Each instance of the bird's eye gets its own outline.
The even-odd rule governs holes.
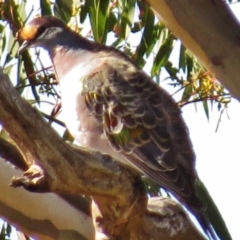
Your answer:
[[[46,28],[44,26],[40,26],[38,29],[37,35],[40,36],[45,32]]]

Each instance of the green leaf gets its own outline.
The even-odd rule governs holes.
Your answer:
[[[187,102],[191,97],[192,89],[193,91],[192,84],[187,84],[189,85],[186,85],[185,89],[184,87],[184,92],[183,92],[181,100],[185,102]]]
[[[116,47],[120,45],[120,44],[124,39],[122,37],[118,37],[111,45],[111,46],[116,48]]]
[[[191,75],[191,74],[193,71],[194,62],[192,57],[187,54],[184,56],[186,56],[186,60],[187,72],[187,77],[188,79]]]
[[[26,99],[26,101],[31,105],[35,105],[33,104],[40,103],[38,102],[34,99]]]
[[[52,15],[52,13],[50,1],[46,0],[40,0],[41,15],[43,16]]]
[[[27,19],[26,18],[26,1],[21,1],[21,3],[19,5],[17,11],[18,9],[18,14],[21,18],[23,20]]]
[[[185,46],[181,44],[180,48],[179,61],[179,69],[182,69],[185,73],[186,67],[186,53],[185,55],[186,50]]]
[[[0,24],[0,31],[1,37],[0,42],[0,46],[1,52],[0,50],[0,55],[1,57],[3,52],[4,52],[6,45],[6,35],[4,31],[5,30],[5,26],[4,26]]]
[[[31,90],[34,97],[39,103],[40,99],[40,98],[37,91],[37,86],[38,81],[33,73],[35,72],[35,68],[34,67],[35,65],[32,60],[28,51],[25,51],[20,58],[19,58],[21,62],[18,64],[22,64],[23,63],[24,68],[26,72],[27,78],[28,76],[28,82],[29,80]]]
[[[151,72],[152,76],[156,76],[159,72],[160,68],[165,66],[167,64],[168,60],[173,48],[173,42],[174,38],[172,34],[169,34],[167,38],[165,39],[158,52],[155,58]]]
[[[165,67],[165,69],[169,75],[172,80],[176,80],[178,84],[181,83],[182,85],[182,80],[179,80],[178,76],[176,75],[179,73],[179,69],[178,69],[172,66],[174,65],[169,61],[167,61],[167,62],[164,67]]]
[[[159,39],[161,32],[165,27],[161,24],[159,23],[155,25],[153,29],[153,32],[151,37],[151,41],[150,41],[146,50],[146,55],[149,56],[151,54],[154,47],[156,43]],[[145,27],[148,28],[148,26]]]
[[[136,33],[140,31],[142,28],[142,26],[140,25],[142,25],[140,21],[136,21],[138,22],[134,22],[131,30],[132,33]]]
[[[86,3],[88,7],[88,9],[90,20],[91,25],[95,41],[100,43],[105,44],[106,42],[108,27],[109,7],[110,0],[104,0],[106,1],[98,0],[88,0]]]
[[[9,238],[12,231],[12,228],[10,224],[7,223],[6,232],[6,234]]]
[[[120,30],[121,37],[125,39],[128,38],[130,32],[133,24],[135,12],[135,8],[136,0],[129,0],[127,1],[123,1],[122,0],[123,4],[122,8],[121,13],[122,11],[121,16],[120,22],[121,21],[120,27],[121,31]]]
[[[80,17],[80,23],[83,23],[86,19],[88,12],[88,7],[86,4],[81,6],[79,15]]]
[[[142,15],[141,16],[143,20],[142,20],[145,25],[141,40],[139,45],[138,46],[136,51],[136,55],[134,61],[141,67],[143,67],[141,63],[142,61],[143,63],[143,57],[149,49],[153,47],[154,46],[151,46],[155,44],[153,40],[156,38],[153,38],[154,27],[154,23],[155,17],[153,12],[149,6],[149,5],[140,2],[138,3],[140,11]]]
[[[116,26],[117,22],[117,18],[113,12],[111,12],[109,13],[108,28],[108,32],[113,31],[115,26]]]
[[[4,27],[1,23],[0,26],[0,33],[3,33],[5,29],[5,25]]]
[[[6,51],[7,49],[7,55],[5,61],[3,65],[3,67],[8,63],[15,57],[17,56],[18,50],[18,44],[16,44],[16,41],[15,36],[14,38],[11,32],[8,38],[8,43]]]
[[[209,101],[205,100],[204,99],[203,104],[204,111],[208,120],[209,120],[209,113],[208,102]]]
[[[4,75],[5,73],[8,77],[10,75],[12,68],[17,64],[15,63],[13,64],[11,64],[6,67],[4,67],[3,72],[4,70]]]
[[[53,9],[54,13],[57,17],[61,19],[66,23],[68,23],[70,20],[73,14],[73,0],[56,0],[54,4],[54,8]]]

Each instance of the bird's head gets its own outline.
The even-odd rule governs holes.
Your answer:
[[[56,44],[56,39],[58,39],[58,35],[63,33],[67,28],[67,26],[59,19],[55,17],[49,16],[45,17],[39,17],[34,19],[25,25],[20,31],[18,35],[19,40],[23,41],[23,42],[19,49],[19,53],[21,53],[25,50],[30,47],[40,47],[47,48],[51,46],[52,44]]]

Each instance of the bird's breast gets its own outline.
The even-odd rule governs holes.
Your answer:
[[[109,144],[106,136],[103,131],[102,122],[93,115],[91,114],[86,105],[85,98],[83,92],[83,80],[88,73],[87,69],[79,66],[72,67],[70,71],[63,75],[58,75],[61,93],[62,111],[62,118],[70,132],[80,146],[85,147],[92,149],[111,155],[118,154],[111,148]]]
[[[78,65],[76,66],[72,66],[63,74],[61,67],[55,66],[55,69],[58,77],[60,88],[61,93],[62,113],[63,120],[70,132],[82,146],[87,145],[88,139],[88,135],[101,134],[102,130],[101,123],[93,116],[89,112],[86,106],[84,97],[82,93],[83,88],[83,84],[82,79],[87,75],[87,70],[82,66]]]
[[[93,150],[99,151],[106,154],[110,155],[116,159],[122,161],[122,156],[111,147],[105,134],[103,131],[102,122],[100,121],[94,116],[90,113],[85,103],[84,97],[82,93],[77,91],[76,89],[81,89],[81,83],[76,81],[73,85],[65,84],[64,81],[59,85],[61,85],[62,99],[62,109],[63,119],[67,127],[79,145]]]
[[[70,132],[78,143],[79,145],[105,153],[117,159],[122,161],[122,157],[120,153],[117,152],[110,146],[107,138],[103,131],[102,121],[98,118],[91,114],[86,105],[85,97],[83,93],[84,89],[84,85],[83,81],[94,69],[98,67],[99,63],[99,59],[90,55],[84,59],[84,55],[79,54],[73,55],[71,59],[68,59],[68,53],[62,55],[58,54],[53,60],[53,64],[57,75],[60,87],[61,92],[62,112],[62,118]]]

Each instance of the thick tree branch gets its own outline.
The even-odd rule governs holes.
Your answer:
[[[15,145],[9,141],[3,138],[0,138],[0,151],[1,155],[0,156],[6,160],[11,163],[18,168],[23,170],[27,170],[27,166],[25,162],[24,157],[21,153],[16,147],[16,145]]]
[[[240,27],[239,23],[224,0],[203,0],[199,1],[185,0],[148,0],[149,3],[156,12],[163,22],[183,43],[186,47],[192,51],[195,56],[199,59],[206,68],[216,75],[217,78],[228,88],[232,95],[240,99],[240,88],[239,73],[238,69],[240,65]]]
[[[18,146],[25,158],[26,164],[29,168],[27,172],[23,178],[17,179],[13,182],[15,186],[19,184],[32,191],[49,192],[60,194],[76,195],[80,196],[82,194],[92,196],[93,200],[93,217],[96,229],[98,233],[103,233],[109,239],[159,239],[159,238],[176,240],[179,239],[203,239],[203,237],[190,222],[188,217],[181,207],[170,199],[161,198],[149,205],[147,211],[147,201],[145,191],[140,177],[137,173],[113,160],[109,157],[98,153],[72,146],[62,141],[60,137],[54,131],[42,118],[39,113],[20,97],[13,87],[11,83],[1,71],[0,74],[0,122]]]

